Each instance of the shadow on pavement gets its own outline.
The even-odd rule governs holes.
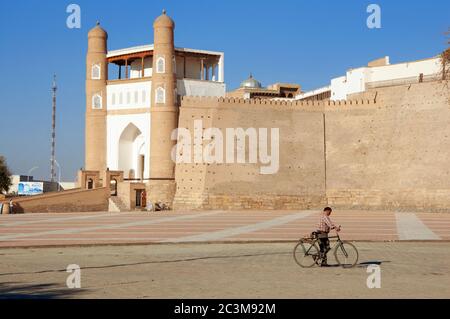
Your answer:
[[[55,284],[27,284],[11,282],[6,283],[0,283],[0,299],[54,299],[69,298],[74,296],[84,291],[81,289],[73,289],[63,288]]]
[[[282,252],[280,253],[255,253],[251,254],[229,255],[210,256],[206,256],[187,258],[168,260],[145,261],[132,263],[124,263],[108,265],[96,266],[90,266],[82,267],[81,270],[95,269],[99,269],[114,268],[134,266],[144,265],[159,264],[176,263],[191,262],[205,260],[223,259],[244,258],[254,257],[271,256],[288,256],[293,253],[287,252]],[[4,276],[17,275],[30,275],[47,273],[60,272],[66,272],[66,269],[54,269],[52,270],[48,270],[29,272],[3,273],[0,274],[0,277]]]
[[[330,263],[326,266],[323,268],[340,268],[338,267],[345,268],[349,268],[347,269],[356,268],[366,268],[371,265],[377,265],[379,266],[384,263],[389,263],[392,261],[365,261],[367,262],[363,262],[357,263],[354,267],[348,266],[350,267],[346,267],[336,263],[332,264]]]
[[[357,267],[366,267],[372,265],[378,265],[378,266],[384,263],[389,263],[392,261],[368,261],[366,262],[362,262],[357,265]]]

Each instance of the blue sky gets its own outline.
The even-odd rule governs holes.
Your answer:
[[[98,19],[109,34],[109,50],[153,42],[152,23],[164,7],[176,23],[175,40],[177,46],[225,52],[225,79],[228,90],[236,88],[250,72],[265,85],[281,81],[299,83],[306,90],[326,85],[332,77],[343,75],[348,68],[364,65],[370,60],[389,54],[392,63],[435,56],[446,47],[444,33],[450,26],[450,0],[418,1],[343,0],[339,1],[281,0],[216,1],[192,0],[187,1],[133,0],[126,1],[80,0],[11,1],[7,0],[1,2],[0,19],[0,154],[5,156],[14,174],[26,174],[34,165],[40,168],[32,173],[38,178],[50,178],[51,87],[52,73],[58,75],[57,158],[62,167],[62,180],[73,181],[76,171],[84,165],[85,56],[88,32]],[[372,3],[380,4],[382,11],[382,29],[367,29],[367,6]],[[71,2],[81,6],[81,29],[68,29],[66,8]]]

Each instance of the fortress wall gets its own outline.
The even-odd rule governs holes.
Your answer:
[[[330,205],[339,207],[410,210],[422,210],[435,211],[444,210],[450,207],[450,112],[448,88],[438,82],[377,89],[379,108],[351,109],[326,113],[327,167],[327,197]]]
[[[280,166],[277,174],[269,175],[260,175],[260,167],[266,165],[261,163],[253,164],[178,164],[176,173],[177,189],[174,208],[239,209],[295,209],[321,206],[325,204],[324,166],[323,115],[320,111],[325,107],[324,103],[304,103],[303,108],[300,103],[275,102],[224,98],[217,99],[185,98],[182,104],[180,116],[180,127],[192,128],[194,119],[204,119],[209,124],[204,127],[217,127],[225,134],[226,128],[268,128],[270,137],[270,128],[280,128]]]
[[[207,196],[205,186],[206,175],[208,171],[208,165],[203,163],[177,163],[175,173],[176,187],[173,205],[175,209],[194,209],[203,208],[207,200]],[[185,106],[180,108],[179,124],[179,128],[187,128],[190,132],[194,132],[194,120],[201,120],[205,128],[212,125],[212,119],[217,113],[218,100],[215,98],[202,98],[200,103],[184,101]],[[192,144],[197,143],[193,139]]]
[[[308,109],[302,110],[290,103],[262,103],[250,103],[240,100],[233,103],[223,102],[219,104],[218,116],[214,118],[213,126],[223,129],[232,128],[279,128],[280,143],[279,164],[278,173],[266,175],[261,174],[261,167],[266,165],[261,163],[253,164],[235,164],[211,165],[209,173],[206,177],[206,191],[209,195],[206,207],[212,209],[220,207],[230,209],[304,209],[318,206],[325,202],[323,142],[323,115],[312,108],[323,108],[324,104],[308,105]]]
[[[14,210],[15,213],[56,213],[81,212],[108,211],[108,191],[103,187],[91,190],[79,189],[75,189],[66,191],[50,193],[29,197],[13,198]]]
[[[276,175],[260,175],[260,167],[264,164],[178,164],[176,171],[177,190],[174,208],[233,209],[300,209],[328,204],[335,207],[348,208],[440,211],[450,207],[450,118],[449,91],[441,81],[370,90],[363,95],[355,95],[351,101],[286,102],[282,101],[187,97],[183,98],[180,116],[180,126],[192,129],[195,118],[205,120],[205,127],[230,128],[269,128],[278,127],[280,131],[280,169]]]

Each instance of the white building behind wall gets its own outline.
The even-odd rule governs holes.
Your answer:
[[[145,164],[150,157],[150,147],[151,117],[150,110],[152,98],[151,94],[152,83],[153,45],[149,45],[112,51],[108,51],[107,57],[109,65],[109,76],[106,89],[107,93],[107,167],[111,170],[123,170],[125,178],[142,178],[146,179],[150,177],[150,166]],[[221,97],[225,96],[224,69],[224,54],[220,52],[207,51],[182,48],[176,48],[176,57],[175,61],[177,78],[177,92],[178,98],[186,95],[209,96],[216,96]],[[113,70],[112,65],[116,66],[117,70]],[[113,79],[114,73],[118,75]]]
[[[389,64],[389,57],[385,57],[368,63],[368,66],[348,70],[345,75],[332,79],[330,85],[317,89],[299,94],[295,99],[300,100],[310,98],[328,91],[330,94],[330,100],[346,100],[350,94],[365,92],[368,89],[377,87],[416,83],[421,80],[425,81],[438,79],[442,68],[439,57],[435,57],[427,59],[409,62],[394,64]]]

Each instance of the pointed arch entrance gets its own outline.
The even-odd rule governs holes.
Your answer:
[[[145,153],[146,145],[144,136],[137,126],[130,122],[121,133],[119,141],[119,155],[118,157],[119,161],[118,165],[120,170],[124,172],[124,177],[130,179],[142,179],[145,171]]]

